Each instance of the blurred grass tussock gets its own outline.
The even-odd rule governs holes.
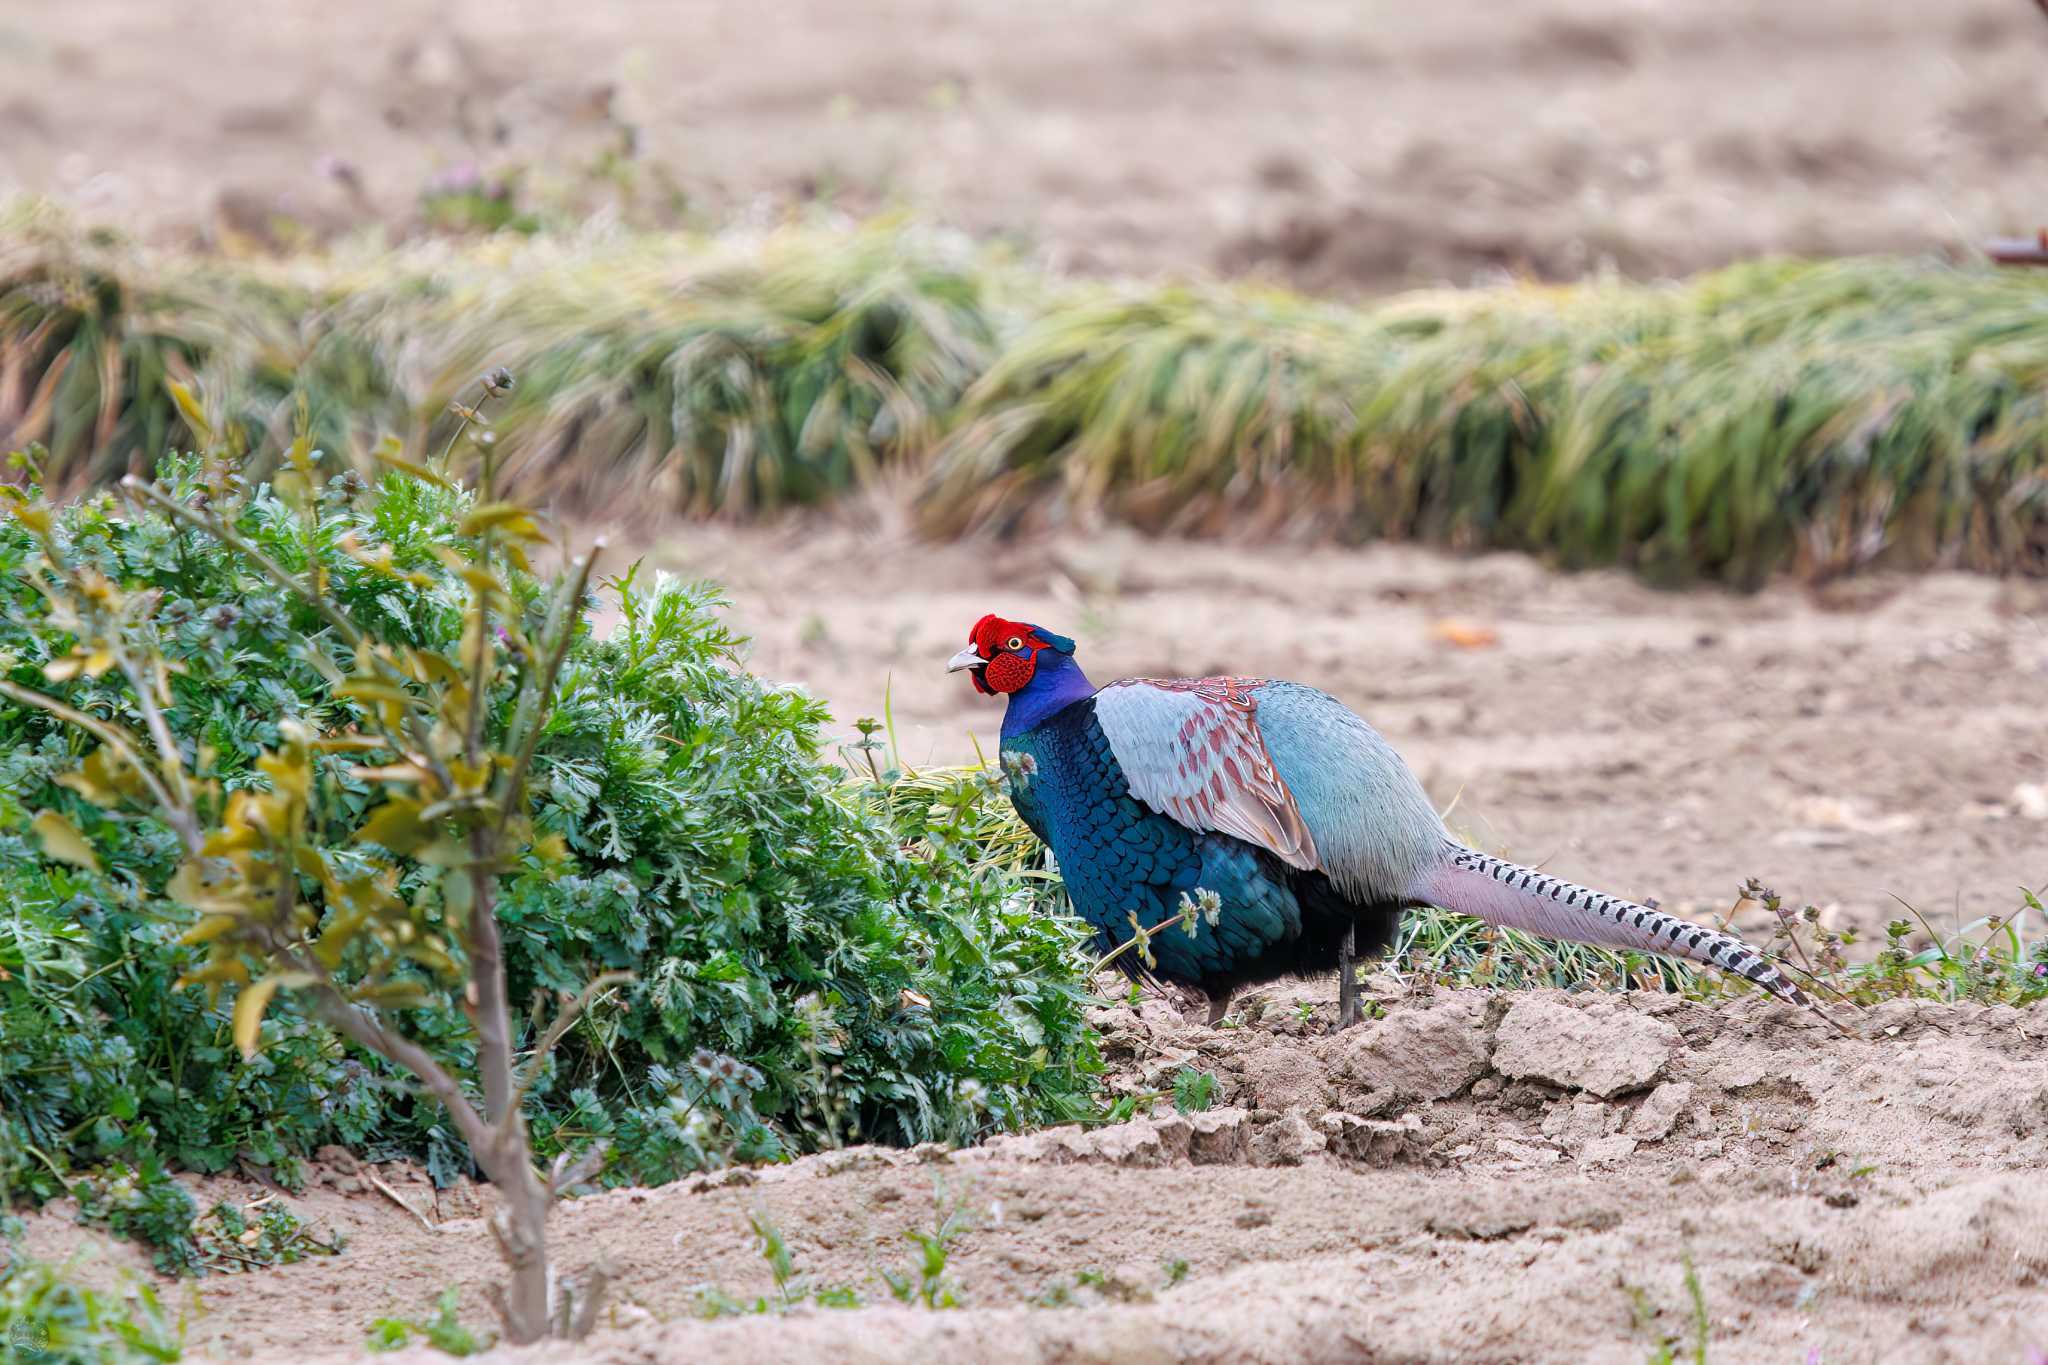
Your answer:
[[[1118,285],[1051,280],[954,237],[899,225],[719,242],[661,234],[501,239],[270,260],[150,254],[26,208],[0,223],[0,445],[47,444],[51,485],[76,488],[144,467],[190,436],[168,385],[196,379],[214,425],[258,449],[279,447],[303,392],[321,445],[364,458],[376,437],[397,430],[417,449],[450,427],[449,402],[470,376],[502,362],[523,376],[518,399],[495,418],[506,475],[525,493],[575,505],[745,516],[907,480],[929,533],[1020,529],[1051,519],[1109,517],[1163,531],[1422,540],[1458,548],[1524,548],[1571,567],[1624,563],[1656,579],[1755,583],[1781,569],[1825,577],[1874,563],[2048,573],[2048,276],[1891,259],[1749,263],[1668,287],[1609,284],[1435,292],[1349,307],[1249,287]]]

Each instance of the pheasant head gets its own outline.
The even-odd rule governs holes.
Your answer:
[[[1066,671],[1076,649],[1074,640],[1026,622],[1013,621],[991,614],[983,616],[969,632],[969,645],[949,660],[948,671],[967,670],[977,690],[986,695],[1013,695],[1024,691],[1042,677]]]

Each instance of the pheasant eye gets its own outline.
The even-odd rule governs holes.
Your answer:
[[[1021,636],[1013,636],[1007,641],[1006,648],[1013,651],[1021,649],[1023,645],[1023,640]]]

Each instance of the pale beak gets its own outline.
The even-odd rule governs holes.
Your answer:
[[[975,668],[983,665],[987,662],[972,645],[952,657],[947,663],[947,672],[952,672]]]

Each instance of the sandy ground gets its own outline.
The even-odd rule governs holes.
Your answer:
[[[2048,1343],[2048,1099],[2048,1011],[1885,1005],[1842,1038],[1796,1010],[1754,1000],[1717,1010],[1660,997],[1413,995],[1378,977],[1384,1016],[1332,1036],[1329,981],[1272,988],[1247,997],[1243,1025],[1214,1032],[1157,1003],[1100,1015],[1121,1088],[1151,1091],[1184,1066],[1215,1076],[1214,1107],[1182,1118],[1168,1105],[1125,1125],[1006,1138],[962,1152],[853,1149],[773,1169],[577,1199],[556,1215],[561,1264],[572,1276],[599,1259],[618,1270],[605,1328],[582,1347],[500,1353],[505,1362],[998,1362],[1643,1361],[1661,1338],[1695,1339],[1684,1266],[1698,1267],[1714,1361],[2023,1362]],[[187,1343],[195,1358],[344,1360],[375,1316],[417,1314],[452,1284],[478,1320],[494,1257],[474,1190],[436,1198],[416,1171],[387,1165],[380,1177],[422,1215],[403,1211],[344,1163],[321,1167],[296,1210],[351,1239],[344,1256],[200,1283]],[[750,1213],[772,1221],[791,1249],[799,1292],[850,1285],[870,1307],[704,1322],[693,1311],[708,1288],[744,1299],[774,1291],[747,1224]],[[944,1268],[957,1311],[896,1308],[879,1273],[912,1264],[907,1237],[956,1207],[964,1224]],[[30,1250],[59,1255],[82,1240],[56,1205],[31,1222]],[[259,1188],[216,1180],[204,1196],[250,1199]],[[102,1271],[128,1253],[103,1247]],[[391,1359],[446,1359],[423,1348]]]
[[[1696,1339],[1685,1265],[1697,1266],[1714,1362],[2029,1362],[2048,1344],[2048,1010],[1896,1003],[1851,1015],[1845,1037],[1805,1013],[1753,997],[1712,1007],[1654,995],[1418,993],[1384,973],[1367,982],[1384,1015],[1333,1035],[1334,980],[1288,982],[1241,997],[1242,1023],[1210,1031],[1157,999],[1097,1015],[1117,1091],[1156,1095],[1186,1066],[1215,1076],[1212,1110],[1003,1139],[963,1152],[859,1150],[574,1201],[558,1214],[559,1266],[574,1279],[600,1260],[616,1267],[616,1295],[601,1332],[580,1347],[497,1353],[508,1365],[947,1360],[973,1365],[1194,1362],[1643,1362],[1663,1339]],[[1489,842],[1617,891],[1699,911],[1724,908],[1748,873],[1825,906],[1829,922],[1873,929],[1911,898],[1937,923],[2017,907],[2016,885],[2048,882],[2047,598],[2039,586],[1952,575],[1853,581],[1820,598],[1788,585],[1751,597],[1659,594],[1612,573],[1559,577],[1512,555],[1459,560],[1404,546],[1347,553],[1148,543],[1129,536],[935,548],[816,521],[775,531],[692,527],[652,549],[650,562],[726,578],[759,669],[830,698],[842,735],[891,688],[901,747],[915,762],[958,760],[994,735],[997,713],[939,665],[988,608],[1070,629],[1098,676],[1226,670],[1309,678],[1366,712]],[[415,1217],[334,1153],[293,1207],[351,1240],[343,1257],[166,1288],[196,1359],[347,1361],[380,1316],[424,1317],[452,1285],[478,1328],[495,1270],[485,1190],[434,1191],[420,1171],[390,1164],[377,1173]],[[850,1285],[867,1306],[704,1321],[696,1310],[710,1289],[747,1301],[774,1290],[747,1220],[769,1218],[791,1247],[801,1292]],[[907,1233],[958,1207],[965,1222],[944,1272],[961,1308],[937,1312],[895,1306],[881,1273],[914,1264]],[[30,1220],[30,1250],[55,1257],[94,1243],[94,1275],[142,1260],[73,1226],[61,1201]],[[247,1181],[199,1181],[201,1201],[261,1196]]]
[[[1755,596],[1651,590],[1615,572],[1560,577],[1514,554],[1460,559],[1405,545],[1339,551],[1150,541],[1121,532],[1010,544],[916,545],[887,533],[811,524],[782,531],[696,527],[663,540],[649,562],[729,584],[756,671],[802,684],[831,703],[841,734],[891,700],[902,758],[912,764],[966,761],[993,750],[1002,708],[941,668],[984,611],[1037,622],[1075,637],[1092,678],[1237,673],[1300,680],[1329,690],[1386,733],[1459,827],[1490,849],[1603,889],[1697,915],[1726,911],[1750,875],[1872,937],[1910,901],[1939,928],[2018,908],[2018,887],[2048,884],[2048,595],[2040,586],[1955,575],[1857,579],[1817,594],[1785,583]],[[1449,642],[1462,628],[1494,642],[1470,648]]]
[[[2023,0],[1547,0],[1513,6],[1317,0],[1251,7],[1229,0],[1075,0],[1023,6],[986,0],[787,0],[754,6],[665,0],[271,3],[256,11],[235,0],[68,0],[0,12],[0,190],[50,192],[120,225],[166,235],[277,237],[408,219],[429,177],[468,161],[490,175],[526,164],[530,203],[589,203],[598,156],[626,124],[638,129],[643,213],[657,210],[656,167],[688,198],[685,219],[705,226],[813,202],[858,214],[900,205],[1038,245],[1059,267],[1125,273],[1257,270],[1320,289],[1372,288],[1519,269],[1565,278],[1610,265],[1638,276],[1688,270],[1757,252],[1919,251],[2036,229],[2048,159],[2048,22]]]

